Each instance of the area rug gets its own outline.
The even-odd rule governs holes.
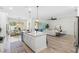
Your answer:
[[[12,53],[27,53],[23,45],[23,42],[19,41],[15,41],[17,42],[13,42],[10,44],[11,52]]]

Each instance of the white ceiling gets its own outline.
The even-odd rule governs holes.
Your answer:
[[[38,8],[38,12],[40,13],[38,13],[40,18],[44,19],[54,16],[58,17],[59,16],[65,16],[70,15],[75,16],[76,14],[76,12],[75,7],[69,6],[41,6]],[[1,5],[0,10],[9,14],[9,17],[20,18],[28,18],[29,13],[28,15],[28,9],[31,8],[31,15],[33,19],[36,18],[36,14],[37,10],[35,6],[33,7],[27,6],[2,6]],[[10,8],[12,7],[12,9]],[[11,9],[11,10],[10,11],[10,9]]]

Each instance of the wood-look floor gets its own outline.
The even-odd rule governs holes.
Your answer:
[[[47,48],[39,52],[40,53],[74,53],[75,51],[74,43],[75,41],[74,37],[69,35],[65,35],[60,37],[53,37],[48,35],[47,38],[48,43],[47,44]],[[33,53],[33,51],[24,44],[23,45],[24,47],[27,51],[27,53]]]

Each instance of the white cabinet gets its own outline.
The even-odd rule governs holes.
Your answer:
[[[0,43],[0,53],[3,53],[4,51],[3,47],[4,49],[3,44],[3,43]]]
[[[46,48],[47,48],[46,41],[46,34],[45,34],[41,32],[36,34],[34,33],[25,33],[24,31],[23,36],[23,40],[34,52],[38,52],[43,49]]]

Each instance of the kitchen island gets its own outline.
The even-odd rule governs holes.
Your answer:
[[[29,33],[25,32],[21,32],[23,33],[22,36],[22,41],[27,45],[35,52],[39,52],[44,49],[47,48],[46,39],[46,34],[42,32],[36,32],[38,33],[34,32]]]

